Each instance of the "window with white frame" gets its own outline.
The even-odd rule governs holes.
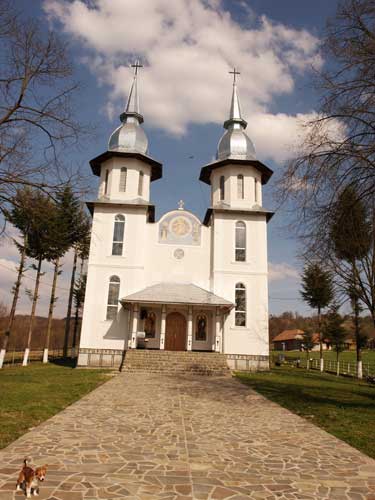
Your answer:
[[[124,192],[126,191],[127,173],[127,169],[126,167],[122,167],[120,171],[119,190],[120,192]]]
[[[108,296],[107,306],[106,319],[109,320],[113,320],[116,318],[118,309],[118,303],[120,287],[120,278],[114,275],[110,277],[109,283]]]
[[[235,286],[235,326],[246,326],[246,289],[244,283],[237,283]]]
[[[244,176],[241,174],[240,173],[237,177],[237,195],[238,199],[244,199]]]
[[[246,224],[242,221],[237,221],[235,227],[235,261],[242,262],[246,261]]]
[[[224,200],[225,196],[225,178],[226,177],[222,176],[220,178],[219,192],[220,194],[219,196],[220,200]]]
[[[123,251],[124,230],[125,228],[125,217],[118,213],[115,217],[113,236],[112,251],[112,255],[122,256]]]
[[[139,175],[138,193],[139,196],[142,196],[143,194],[143,190],[144,172],[140,170]]]

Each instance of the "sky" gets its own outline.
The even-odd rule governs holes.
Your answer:
[[[157,218],[169,210],[175,209],[179,200],[183,198],[186,207],[202,219],[209,204],[209,187],[198,180],[201,167],[214,159],[218,142],[223,132],[222,124],[228,115],[233,77],[227,73],[235,66],[239,71],[238,88],[243,117],[248,121],[247,131],[255,146],[258,158],[276,173],[263,190],[263,206],[276,212],[268,227],[268,241],[270,314],[278,314],[284,311],[297,311],[302,314],[311,313],[299,295],[301,266],[298,256],[298,243],[288,228],[288,215],[285,209],[278,208],[274,195],[274,186],[282,174],[283,166],[303,137],[302,125],[317,112],[318,98],[311,86],[312,69],[323,69],[325,62],[320,52],[320,45],[327,18],[335,14],[337,1],[263,0],[13,0],[23,16],[37,19],[45,30],[52,29],[69,42],[70,52],[75,68],[75,77],[80,81],[82,89],[75,102],[77,117],[92,127],[93,132],[80,143],[79,148],[66,152],[66,160],[79,167],[82,175],[89,177],[92,190],[91,199],[95,198],[98,180],[91,172],[88,161],[106,150],[109,136],[119,123],[119,116],[125,106],[132,78],[131,63],[138,57],[144,65],[139,78],[140,105],[149,142],[149,154],[163,164],[163,178],[153,183],[151,197],[156,206]],[[10,290],[14,281],[18,254],[10,239],[16,234],[9,229],[6,237],[0,243],[0,300],[10,304]],[[67,254],[59,281],[59,299],[55,316],[64,316],[72,254]],[[37,314],[46,316],[51,280],[51,266],[45,265]],[[32,306],[24,289],[33,287],[33,269],[26,274],[18,312],[27,314]]]

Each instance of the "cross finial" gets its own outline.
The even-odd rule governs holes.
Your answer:
[[[233,71],[230,71],[229,74],[233,74],[233,84],[237,83],[236,82],[236,75],[240,75],[240,72],[237,71],[235,67],[234,66]]]
[[[144,65],[140,64],[138,58],[135,63],[130,66],[134,68],[134,76],[136,76],[138,72],[138,68],[142,68],[143,66]]]
[[[184,210],[184,206],[185,204],[183,200],[180,200],[178,203],[178,209],[180,210]]]

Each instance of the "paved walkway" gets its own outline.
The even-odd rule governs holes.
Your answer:
[[[142,499],[186,500],[191,499],[336,499],[375,499],[375,462],[301,418],[265,399],[234,379],[190,378],[121,374],[78,402],[30,432],[0,452],[0,500],[22,499],[22,494],[13,492],[17,475],[24,456],[31,456],[35,464],[49,463],[49,470],[39,498],[55,500]]]

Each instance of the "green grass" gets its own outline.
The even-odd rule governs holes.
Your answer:
[[[375,387],[363,382],[343,377],[287,367],[280,367],[268,372],[250,374],[238,373],[237,376],[240,380],[271,400],[299,415],[306,418],[323,429],[375,459]]]
[[[47,365],[37,363],[26,367],[6,367],[0,371],[0,449],[6,446],[27,431],[60,411],[107,380],[110,374],[109,370],[81,370],[66,366],[60,366],[51,363]]]
[[[272,356],[276,358],[278,354],[283,354],[287,357],[295,357],[306,358],[306,352],[296,351],[272,351]],[[371,365],[375,365],[375,350],[362,350],[362,359],[363,363],[370,363]],[[345,351],[340,354],[340,360],[347,362],[356,362],[356,350],[352,351]],[[332,351],[323,351],[323,357],[324,359],[336,361],[336,352]],[[319,351],[313,351],[309,353],[309,358],[319,358]]]

